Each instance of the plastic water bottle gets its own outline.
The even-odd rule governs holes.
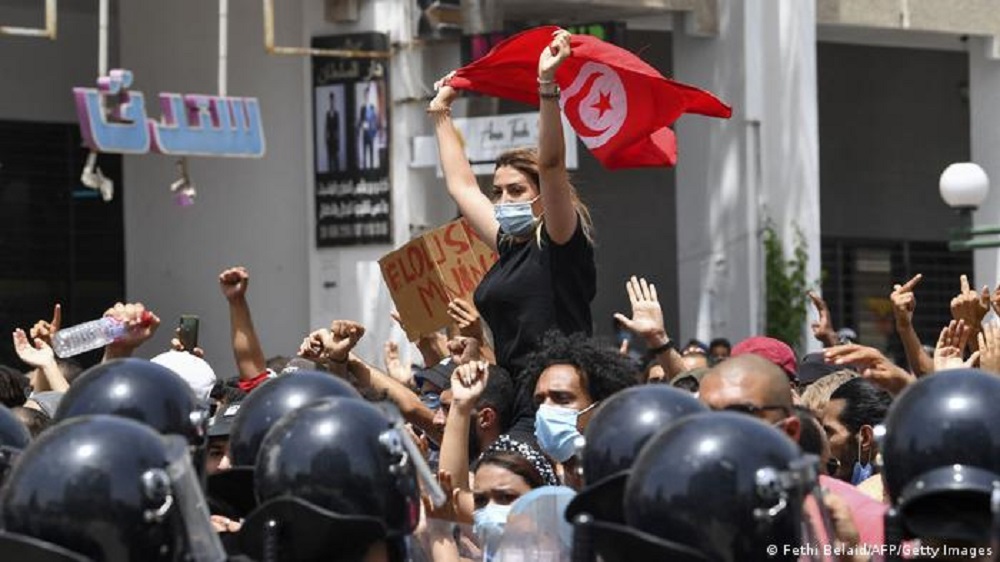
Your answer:
[[[103,347],[126,335],[129,329],[126,323],[113,317],[102,317],[102,318],[59,330],[52,336],[52,346],[56,355],[61,358],[72,357],[96,349]],[[152,317],[150,311],[144,311],[141,320],[141,325],[147,325]]]

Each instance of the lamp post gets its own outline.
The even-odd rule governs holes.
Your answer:
[[[950,164],[940,176],[939,188],[942,199],[951,207],[959,212],[962,218],[963,226],[952,230],[948,247],[952,251],[966,251],[975,249],[1000,247],[1000,238],[983,239],[975,239],[983,236],[1000,235],[1000,226],[992,226],[972,228],[972,212],[984,202],[989,193],[989,178],[983,169],[975,163],[964,162]]]

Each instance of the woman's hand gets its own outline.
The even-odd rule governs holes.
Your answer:
[[[553,81],[557,69],[572,53],[570,42],[571,35],[568,31],[560,29],[553,33],[553,40],[542,52],[539,58],[538,69],[538,74],[539,80],[546,81]]]
[[[437,93],[434,98],[430,103],[427,109],[428,113],[445,112],[449,110],[452,103],[458,96],[458,91],[449,85],[449,81],[456,72],[452,71],[443,77],[434,84],[434,88]]]

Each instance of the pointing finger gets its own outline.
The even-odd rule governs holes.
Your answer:
[[[962,293],[966,293],[970,291],[970,287],[967,275],[963,274],[960,277],[960,285]]]
[[[922,279],[922,274],[918,273],[911,279],[901,286],[899,290],[906,291],[908,292],[913,290],[920,282]],[[963,278],[965,277],[963,274]]]

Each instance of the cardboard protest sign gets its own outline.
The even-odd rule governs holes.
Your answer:
[[[461,218],[430,231],[382,257],[379,262],[383,277],[402,320],[403,326],[410,341],[447,326],[451,321],[447,313],[448,303],[455,298],[462,298],[471,303],[473,293],[482,278],[497,259],[496,253],[480,240],[465,220]]]

